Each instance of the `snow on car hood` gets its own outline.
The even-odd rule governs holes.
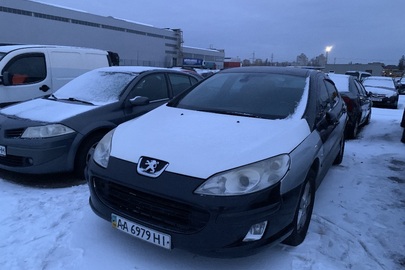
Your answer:
[[[367,91],[372,93],[379,94],[383,94],[389,97],[395,95],[396,92],[394,90],[390,90],[383,88],[367,86],[368,87],[365,87]]]
[[[137,164],[141,156],[163,160],[169,163],[166,171],[205,179],[216,173],[251,163],[284,153],[289,153],[311,133],[306,121],[302,119],[271,120],[201,112],[161,106],[148,114],[120,125],[115,130],[112,143],[111,156],[132,162]]]
[[[57,102],[52,100],[42,99],[35,99],[28,101],[24,102],[13,105],[0,110],[0,113],[5,115],[14,116],[21,118],[35,121],[48,122],[59,122],[65,119],[90,110],[97,108],[97,106],[86,105],[74,103]]]

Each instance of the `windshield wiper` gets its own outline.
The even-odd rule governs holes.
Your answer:
[[[60,98],[56,100],[65,100],[70,101],[77,102],[89,105],[95,105],[91,102],[87,101],[74,98],[72,97],[68,97],[70,98]]]
[[[222,114],[230,115],[241,116],[251,117],[258,118],[263,118],[260,116],[255,114],[243,112],[233,111],[225,110],[207,109],[201,109],[197,111],[208,112]]]

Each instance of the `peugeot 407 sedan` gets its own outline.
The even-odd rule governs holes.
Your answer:
[[[21,173],[38,174],[75,171],[79,176],[83,176],[88,154],[102,137],[110,130],[125,121],[141,115],[165,103],[174,96],[199,81],[199,77],[168,69],[145,67],[122,67],[110,67],[93,70],[73,80],[48,97],[28,101],[13,105],[0,110],[0,168],[7,170]]]
[[[344,131],[347,119],[345,105],[331,80],[323,73],[317,71],[291,68],[247,67],[228,69],[213,75],[180,95],[168,103],[140,117],[122,124],[104,136],[97,146],[87,168],[86,175],[90,189],[90,204],[95,213],[111,223],[113,227],[130,235],[166,249],[178,248],[209,256],[246,256],[268,244],[282,242],[291,245],[298,245],[304,241],[310,221],[317,187],[332,164],[342,162],[345,142]]]

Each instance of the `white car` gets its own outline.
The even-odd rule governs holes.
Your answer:
[[[291,245],[297,245],[304,241],[312,214],[316,189],[332,164],[342,162],[345,142],[344,132],[347,119],[345,105],[333,83],[324,73],[307,69],[258,67],[228,69],[215,74],[178,96],[172,101],[140,117],[120,125],[108,134],[99,142],[89,163],[86,174],[91,192],[90,204],[94,212],[110,222],[113,227],[138,238],[166,249],[179,248],[211,256],[245,256],[268,244],[282,242]]]

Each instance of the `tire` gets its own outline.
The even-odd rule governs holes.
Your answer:
[[[347,126],[346,131],[346,138],[351,139],[355,139],[357,136],[359,129],[359,123],[358,119],[356,119],[353,125],[351,125]]]
[[[341,163],[343,160],[345,145],[345,139],[343,136],[340,142],[340,149],[333,163],[333,165],[337,165],[341,164]]]
[[[370,114],[368,114],[366,119],[363,125],[364,125],[364,126],[369,124],[371,119],[371,109],[369,113]]]
[[[105,135],[103,134],[98,133],[93,135],[85,140],[79,147],[79,149],[76,155],[74,170],[76,176],[82,179],[85,179],[85,170],[87,166],[88,161],[97,144],[102,138]]]
[[[309,226],[313,210],[315,198],[315,183],[316,173],[314,170],[310,170],[305,180],[300,193],[299,203],[296,210],[293,223],[294,223],[294,227],[293,231],[289,237],[285,239],[282,243],[288,245],[293,246],[297,246],[301,244],[305,239]]]

